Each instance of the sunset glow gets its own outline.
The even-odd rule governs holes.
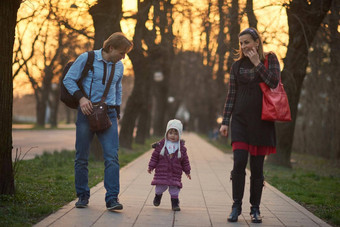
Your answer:
[[[286,11],[281,5],[289,0],[283,1],[264,0],[262,1],[254,1],[254,11],[258,21],[258,31],[263,34],[265,42],[265,51],[274,51],[281,60],[285,55],[288,42],[288,31]],[[31,42],[39,30],[40,24],[45,23],[42,31],[48,30],[46,40],[51,48],[45,52],[52,57],[58,44],[54,37],[58,34],[54,23],[43,22],[48,10],[44,9],[46,2],[39,0],[30,0],[22,3],[18,13],[18,25],[16,35],[24,37],[21,44],[24,57],[27,58],[31,52]],[[202,43],[205,38],[202,34],[203,30],[202,25],[204,15],[200,14],[199,10],[204,14],[207,8],[207,1],[197,0],[188,0],[184,2],[192,5],[191,14],[192,18],[191,22],[177,11],[181,9],[181,0],[174,1],[175,8],[173,16],[174,20],[173,31],[177,41],[176,45],[177,49],[186,50],[202,51],[203,48]],[[58,0],[54,6],[58,8],[58,12],[66,18],[73,27],[80,30],[84,28],[89,36],[94,36],[94,31],[92,19],[88,12],[89,7],[95,4],[96,0],[76,1]],[[34,58],[30,62],[29,66],[31,73],[35,78],[41,75],[44,61],[43,54],[42,38],[41,36]],[[33,92],[27,77],[23,72],[14,78],[14,96],[27,94]],[[130,16],[137,12],[137,0],[123,0],[123,17]],[[123,19],[121,22],[122,31],[131,39],[133,38],[135,26],[135,19]],[[131,61],[127,58],[123,61],[125,66],[127,75],[133,74]],[[29,26],[25,23],[19,21],[24,18],[32,14],[35,10],[39,10],[33,19],[29,20]],[[212,11],[215,15],[210,15],[209,20],[213,23],[217,23],[219,19],[216,13],[216,5]],[[241,30],[249,25],[245,14],[241,19]],[[240,0],[240,10],[244,10],[246,0]],[[215,27],[211,35],[211,39],[215,39],[218,30]],[[14,50],[19,46],[18,40],[16,38]],[[15,64],[13,64],[13,72],[19,67]],[[81,53],[86,50],[77,49],[77,53]],[[215,55],[216,47],[214,47],[211,54]],[[85,40],[83,36],[78,37]],[[281,64],[281,70],[284,65]],[[65,31],[67,30],[64,25]]]

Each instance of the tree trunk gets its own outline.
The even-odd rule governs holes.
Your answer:
[[[145,81],[150,81],[151,73],[149,68],[147,59],[143,55],[143,53],[134,48],[129,55],[132,61],[133,67],[135,74],[135,79],[133,91],[128,100],[125,108],[121,126],[120,133],[120,146],[130,149],[132,148],[133,136],[134,129],[136,124],[136,121],[142,110],[148,106],[147,97],[144,86],[146,86]],[[146,119],[140,117],[139,120],[142,121]]]
[[[122,0],[98,0],[97,4],[96,4],[90,8],[89,12],[92,17],[95,29],[95,33],[94,50],[102,48],[104,42],[112,33],[121,31],[120,23],[122,16]],[[90,153],[94,154],[94,157],[99,159],[97,160],[102,160],[102,148],[99,140],[96,135],[92,141],[90,149]]]
[[[169,80],[171,73],[171,68],[174,54],[173,41],[174,38],[172,30],[173,20],[172,15],[173,5],[171,4],[171,0],[161,0],[160,2],[156,1],[157,4],[154,4],[154,27],[158,26],[161,36],[161,42],[159,46],[157,46],[160,53],[160,70],[163,74],[164,79],[160,82],[154,83],[155,87],[156,112],[154,114],[154,120],[153,129],[154,135],[160,136],[164,136],[164,126],[167,122],[166,116],[168,105],[168,94]],[[162,2],[163,7],[159,6]]]
[[[225,55],[228,49],[226,44],[225,43],[226,35],[224,31],[224,29],[226,26],[226,15],[223,11],[223,0],[218,0],[219,17],[220,19],[219,24],[218,45],[217,51],[218,57],[218,68],[216,78],[217,95],[216,99],[218,104],[218,113],[221,114],[221,113],[225,99],[227,93],[227,89],[225,81],[225,75],[226,73],[224,69],[225,61]]]
[[[41,93],[40,88],[39,90],[35,90],[36,104],[36,108],[37,120],[36,125],[43,128],[45,127],[46,109],[47,103],[46,103],[47,101]]]
[[[149,80],[143,82],[146,84],[144,86],[145,88],[143,92],[145,95],[144,105],[142,107],[141,105],[140,113],[138,119],[138,123],[136,135],[135,140],[136,143],[140,144],[144,144],[145,140],[145,139],[150,137],[150,131],[151,111],[151,96],[150,85],[152,81],[151,74],[150,75],[145,77]]]
[[[286,58],[284,60],[284,68],[281,74],[283,83],[289,100],[289,104],[291,109],[292,121],[284,124],[278,123],[276,125],[277,141],[277,154],[268,156],[268,161],[272,163],[289,167],[293,141],[298,105],[303,81],[306,74],[306,69],[308,62],[308,50],[322,21],[326,15],[330,8],[331,0],[325,1],[314,1],[310,3],[306,1],[294,0],[287,6],[287,11],[289,31],[289,41]]]
[[[121,31],[120,23],[122,16],[122,0],[98,0],[97,4],[90,8],[89,12],[92,17],[94,25],[95,31],[95,36],[94,49],[99,49],[102,47],[103,43],[112,33]]]
[[[142,107],[142,109],[138,119],[138,125],[136,135],[135,142],[139,144],[144,144],[146,137],[147,139],[150,135],[150,133],[148,132],[150,129],[150,122],[149,124],[150,118],[150,111],[151,111],[148,107],[150,106],[148,105],[144,106],[146,107]]]
[[[0,194],[15,194],[14,175],[12,163],[12,120],[13,98],[12,64],[13,50],[17,14],[21,1],[19,0],[3,0],[0,4],[0,26],[2,33],[0,40],[0,51],[1,55],[0,68],[1,68],[0,75],[0,105],[2,109],[0,124],[1,137],[0,138]]]
[[[240,32],[240,22],[238,16],[239,18],[239,5],[238,0],[232,0],[232,6],[230,10],[229,8],[230,21],[228,26],[229,28],[230,43],[229,46],[229,55],[227,61],[227,72],[229,73],[231,70],[231,66],[234,61],[234,50],[237,49],[238,49],[238,42],[239,44],[238,36]]]
[[[134,73],[135,74],[133,91],[128,100],[125,108],[120,131],[120,146],[130,149],[132,148],[133,136],[136,121],[140,114],[142,109],[146,107],[149,102],[147,100],[147,94],[145,93],[150,85],[146,82],[150,81],[151,74],[150,67],[148,59],[144,55],[145,53],[142,46],[142,41],[146,32],[145,24],[148,18],[148,14],[151,6],[152,0],[146,0],[141,3],[139,2],[138,6],[137,21],[135,28],[135,32],[133,40],[134,44],[134,48],[132,50],[129,54],[133,67]]]
[[[253,6],[253,0],[247,0],[246,6],[246,10],[248,21],[249,27],[253,27],[253,28],[257,29],[257,24],[258,22],[256,17],[254,13]]]
[[[56,128],[58,125],[58,117],[59,103],[60,91],[57,84],[52,84],[52,88],[51,93],[49,104],[51,107],[51,112],[50,121],[51,127]]]
[[[330,103],[331,112],[330,110],[332,130],[330,133],[332,136],[333,134],[330,146],[330,151],[331,153],[329,157],[333,159],[340,159],[340,113],[339,115],[340,107],[340,90],[338,89],[340,85],[340,76],[333,73],[332,78],[333,88],[336,88],[331,90]],[[330,44],[331,72],[339,72],[340,70],[340,54],[339,50],[340,44],[340,35],[338,29],[339,19],[339,1],[337,6],[337,1],[332,1],[331,11],[329,25],[331,36]]]

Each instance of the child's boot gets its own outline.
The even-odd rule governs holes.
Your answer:
[[[162,194],[157,195],[159,194],[155,194],[155,197],[153,201],[154,206],[159,206],[161,201],[162,195]]]
[[[179,203],[179,199],[178,198],[174,199],[176,198],[171,198],[172,208],[173,211],[180,211]]]

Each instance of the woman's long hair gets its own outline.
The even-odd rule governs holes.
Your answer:
[[[265,58],[265,54],[263,48],[263,44],[261,36],[260,36],[258,31],[254,28],[250,27],[248,28],[243,30],[238,36],[239,37],[246,34],[249,34],[254,41],[259,40],[259,45],[257,51],[259,55],[260,59],[260,61],[263,61]],[[240,49],[236,50],[236,60],[239,60],[245,57],[245,56],[242,51],[241,47],[239,44],[239,48]]]

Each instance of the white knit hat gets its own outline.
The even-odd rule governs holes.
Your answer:
[[[180,146],[180,142],[183,129],[183,126],[180,120],[174,119],[168,122],[165,134],[165,140],[164,145],[160,153],[160,155],[162,155],[164,156],[166,144],[167,142],[167,134],[170,129],[175,129],[177,130],[179,135],[178,146],[178,158],[181,158]]]

